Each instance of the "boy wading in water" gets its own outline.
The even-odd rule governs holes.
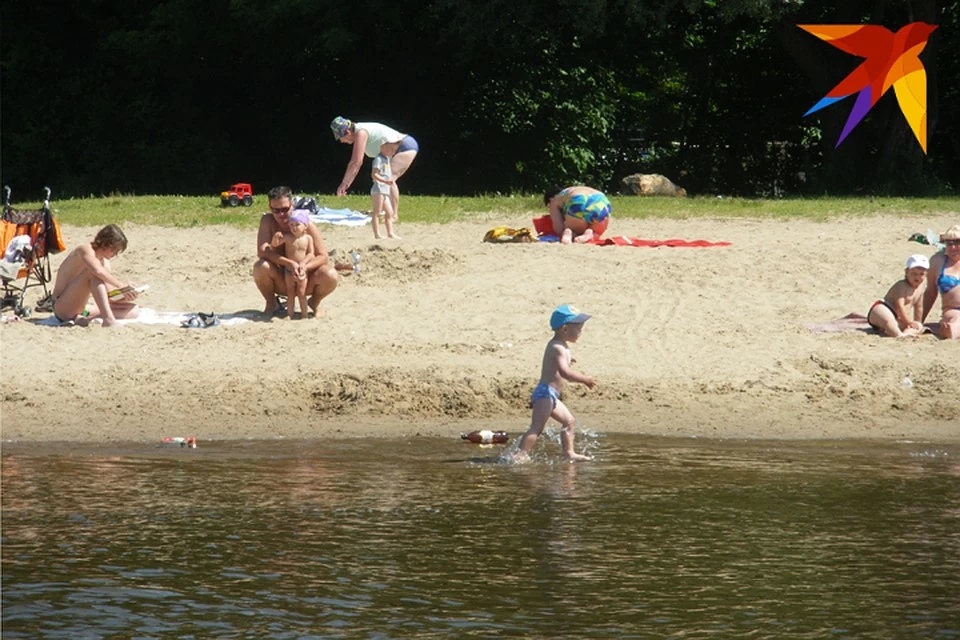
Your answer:
[[[578,341],[584,324],[591,316],[581,313],[569,304],[555,308],[550,320],[554,335],[547,345],[544,353],[540,380],[531,397],[532,415],[530,428],[520,439],[515,461],[521,462],[529,459],[529,452],[533,449],[549,418],[552,418],[561,424],[560,438],[564,457],[572,461],[590,460],[590,456],[574,453],[574,436],[575,418],[567,407],[560,399],[560,394],[567,381],[582,384],[592,389],[596,383],[594,377],[573,371],[571,367],[573,360],[569,344]]]

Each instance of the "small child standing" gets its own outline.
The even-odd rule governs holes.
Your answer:
[[[867,322],[881,334],[892,337],[906,337],[919,335],[923,332],[922,317],[923,306],[922,302],[929,263],[928,258],[921,254],[910,255],[907,261],[903,279],[892,285],[884,298],[873,303],[867,315]]]
[[[590,456],[574,453],[574,436],[575,418],[559,397],[567,381],[582,384],[592,389],[595,385],[595,379],[591,376],[574,372],[571,367],[573,360],[569,344],[578,341],[584,324],[591,316],[580,312],[571,305],[565,304],[556,308],[551,315],[550,324],[555,336],[548,342],[544,353],[540,380],[531,397],[532,409],[531,425],[526,433],[521,437],[515,459],[521,461],[529,458],[529,453],[534,447],[547,422],[551,417],[561,424],[560,438],[564,457],[572,461],[590,460]]]
[[[288,296],[287,305],[288,318],[293,320],[295,311],[294,299],[299,301],[301,319],[308,319],[308,309],[306,291],[309,275],[306,269],[306,264],[316,255],[312,236],[306,233],[309,222],[309,217],[306,211],[300,210],[293,213],[289,219],[289,233],[277,231],[270,246],[274,248],[284,247],[284,257],[279,258],[285,269],[285,283]]]
[[[391,188],[393,181],[389,158],[382,152],[373,160],[371,176],[373,181],[371,190],[372,204],[372,226],[375,239],[381,239],[379,228],[379,216],[382,211],[388,238],[402,239],[394,230],[393,225],[398,221],[390,197]]]

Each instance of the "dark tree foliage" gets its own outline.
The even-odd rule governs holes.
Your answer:
[[[617,192],[622,177],[633,172],[662,172],[694,194],[786,195],[808,193],[943,193],[959,187],[960,8],[934,0],[853,0],[839,4],[822,0],[360,0],[349,3],[316,0],[6,0],[0,7],[0,77],[2,81],[2,178],[22,198],[50,184],[60,196],[112,193],[213,193],[236,181],[250,181],[260,191],[284,182],[299,190],[332,193],[343,174],[350,149],[333,141],[327,124],[336,115],[384,122],[418,137],[423,151],[404,182],[407,193],[458,193],[532,191],[552,182],[582,182]],[[797,28],[798,23],[875,23],[894,30],[916,19],[940,25],[921,57],[928,71],[929,155],[918,149],[890,91],[838,149],[833,146],[853,103],[853,97],[806,118],[802,114],[859,62]],[[361,192],[370,179],[363,176],[355,187]]]

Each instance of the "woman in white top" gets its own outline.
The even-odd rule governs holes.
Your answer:
[[[364,155],[373,158],[382,153],[391,158],[391,168],[393,176],[390,197],[395,216],[398,215],[398,204],[399,196],[398,181],[409,168],[418,154],[419,148],[417,141],[411,136],[397,131],[383,124],[371,122],[353,122],[338,115],[331,123],[331,129],[336,140],[344,144],[353,145],[352,153],[342,180],[337,189],[337,196],[344,196],[362,167]]]

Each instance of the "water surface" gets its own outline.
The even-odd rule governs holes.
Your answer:
[[[144,446],[4,446],[2,462],[2,619],[4,639],[153,638],[665,638],[960,638],[960,447],[925,443],[731,442],[592,435],[585,443],[597,459],[577,466],[560,462],[554,442],[541,447],[530,465],[500,463],[500,447],[482,448],[453,439],[353,440],[302,442],[202,442],[197,450]]]

